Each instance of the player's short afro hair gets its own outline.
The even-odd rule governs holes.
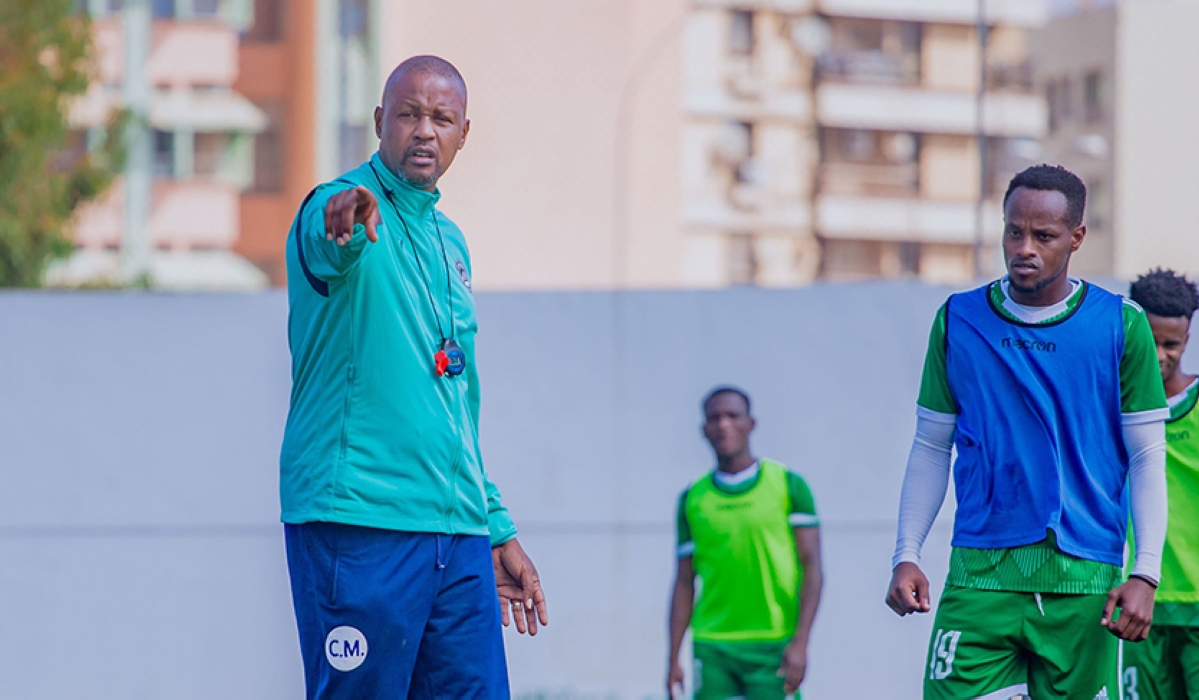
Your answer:
[[[1199,289],[1195,283],[1169,269],[1164,269],[1160,267],[1138,277],[1130,286],[1130,298],[1145,309],[1149,313],[1164,317],[1184,317],[1189,320],[1199,306]]]
[[[751,415],[751,401],[747,392],[733,385],[721,385],[712,389],[706,394],[701,403],[701,412],[706,416],[707,409],[712,400],[718,396],[724,394],[733,394],[739,396],[744,402],[746,406],[746,413]]]
[[[1028,167],[1012,178],[1004,195],[1003,204],[1005,208],[1013,192],[1020,187],[1037,190],[1062,192],[1067,201],[1067,225],[1073,230],[1082,224],[1086,201],[1086,187],[1078,176],[1059,165],[1040,164]]]

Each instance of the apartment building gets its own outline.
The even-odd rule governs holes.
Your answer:
[[[687,283],[701,285],[748,284],[791,285],[818,279],[915,276],[931,281],[958,282],[997,271],[1001,260],[995,251],[1001,224],[997,198],[1013,171],[1040,158],[1038,143],[1046,124],[1045,100],[1034,88],[1028,50],[1029,30],[1045,22],[1045,9],[1039,0],[759,0],[696,0],[688,27],[684,110],[686,115],[683,214],[686,225]]]
[[[232,251],[239,233],[240,195],[251,181],[253,136],[266,126],[265,114],[232,88],[238,73],[238,34],[248,23],[248,2],[235,0],[155,0],[142,4],[144,34],[131,35],[120,0],[89,0],[78,5],[92,16],[98,74],[86,94],[70,106],[69,119],[81,148],[100,136],[113,110],[126,106],[131,80],[145,91],[148,148],[136,171],[119,179],[105,196],[81,209],[74,224],[75,255],[48,270],[47,283],[66,285],[119,282],[127,278],[130,236],[139,236],[140,271],[156,287],[179,289],[256,289],[267,284],[263,273]],[[131,150],[130,163],[139,162]],[[125,64],[138,62],[135,71]]]
[[[1199,109],[1199,46],[1190,37],[1199,22],[1199,4],[1166,0],[1139,0],[1111,4],[1078,3],[1076,10],[1055,18],[1036,34],[1033,50],[1037,84],[1049,106],[1048,132],[1043,142],[1046,158],[1061,163],[1080,175],[1088,185],[1087,238],[1072,267],[1081,275],[1112,275],[1128,279],[1159,265],[1199,274],[1199,254],[1194,217],[1185,207],[1199,188],[1199,131],[1195,127]]]
[[[266,128],[255,137],[252,178],[241,198],[240,233],[234,249],[265,272],[274,286],[286,283],[284,244],[297,207],[312,186],[360,164],[375,148],[373,109],[378,102],[379,74],[376,53],[381,28],[378,21],[379,3],[365,0],[254,0],[252,21],[242,35],[238,49],[241,69],[234,86],[266,115]]]

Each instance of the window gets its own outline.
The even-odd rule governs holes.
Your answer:
[[[341,35],[345,37],[356,36],[363,37],[367,35],[368,10],[366,0],[341,0],[339,23]]]
[[[895,84],[913,84],[919,82],[921,57],[922,29],[920,23],[912,22],[850,18],[835,18],[830,21],[831,33],[831,49],[819,56],[817,70],[821,78],[860,83]]]
[[[340,159],[339,168],[343,171],[347,171],[359,166],[369,154],[368,135],[368,130],[366,126],[343,122],[340,127],[339,142],[339,153]]]
[[[1051,132],[1059,130],[1073,119],[1073,82],[1068,78],[1062,78],[1049,81],[1046,86],[1046,98],[1049,110],[1049,128]]]
[[[739,55],[752,55],[755,41],[754,28],[754,12],[749,10],[732,10],[730,18],[729,48],[731,53]]]
[[[192,0],[192,12],[194,17],[213,18],[218,16],[220,12],[220,0]]]
[[[728,239],[728,279],[731,285],[750,285],[755,284],[759,265],[755,249],[755,237],[748,233],[731,234]]]
[[[280,102],[268,102],[258,104],[268,117],[268,123],[266,129],[254,136],[254,173],[252,189],[262,192],[277,192],[283,188],[283,169],[284,165],[282,127],[284,105]]]
[[[1046,83],[1045,91],[1046,90],[1045,98],[1048,109],[1048,128],[1051,134],[1056,132],[1060,126],[1060,114],[1057,105],[1059,97],[1058,94],[1059,84],[1056,80],[1051,80]]]
[[[170,178],[174,177],[175,162],[174,133],[154,129],[153,136],[153,172],[156,177]]]
[[[283,17],[284,5],[283,0],[255,0],[252,23],[245,35],[245,40],[249,42],[276,42],[283,39]]]
[[[1101,122],[1104,117],[1107,92],[1106,81],[1103,74],[1099,70],[1086,74],[1084,88],[1084,119],[1089,125]]]
[[[209,178],[218,176],[221,172],[229,136],[223,133],[207,133],[201,132],[194,135],[194,171],[196,176]]]
[[[153,0],[151,5],[152,15],[156,19],[175,18],[175,5],[174,0]]]
[[[735,167],[735,178],[738,183],[750,183],[754,181],[757,174],[754,169],[754,160],[755,150],[754,143],[755,137],[753,124],[749,122],[733,122],[740,154],[745,155]]]

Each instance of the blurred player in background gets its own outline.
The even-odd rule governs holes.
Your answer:
[[[808,643],[822,588],[819,529],[813,496],[802,478],[779,463],[753,457],[748,440],[755,426],[747,393],[734,387],[717,387],[701,403],[704,414],[703,433],[717,457],[717,468],[690,486],[679,499],[677,573],[671,601],[667,696],[682,697],[684,676],[679,660],[685,629],[692,627],[695,697],[701,700],[740,698],[748,700],[776,700],[797,692],[806,672]],[[697,578],[702,588],[698,601],[695,596]]]
[[[1068,275],[1068,262],[1084,241],[1085,186],[1075,175],[1058,166],[1037,165],[1014,176],[1004,196],[1003,250],[1008,275],[983,287],[951,296],[938,312],[931,333],[918,402],[918,420],[900,500],[898,534],[887,604],[899,615],[930,610],[929,583],[918,566],[920,549],[947,492],[952,447],[958,449],[954,471],[957,503],[948,578],[938,606],[924,671],[925,699],[1006,698],[1023,693],[1035,698],[1106,699],[1118,697],[1118,639],[1144,640],[1151,622],[1166,526],[1165,420],[1168,415],[1148,319],[1137,305]],[[1131,575],[1121,581],[1129,504],[1138,543]]]
[[[1128,700],[1186,700],[1199,697],[1199,516],[1199,411],[1194,410],[1199,398],[1199,381],[1182,370],[1181,359],[1188,343],[1191,320],[1199,304],[1199,290],[1193,282],[1171,270],[1157,269],[1138,278],[1130,287],[1130,298],[1144,308],[1155,339],[1160,370],[1171,413],[1166,425],[1169,520],[1162,560],[1161,584],[1157,592],[1153,626],[1145,642],[1124,646],[1124,698]]]
[[[466,86],[457,69],[439,57],[419,56],[404,61],[389,77],[374,118],[380,150],[361,166],[313,190],[301,206],[287,244],[293,388],[281,456],[281,497],[290,577],[309,698],[508,698],[509,690],[501,628],[513,615],[518,631],[533,634],[546,620],[545,601],[536,570],[516,539],[516,529],[484,467],[478,444],[479,380],[473,354],[477,328],[466,242],[460,230],[436,208],[441,194],[436,185],[463,146],[469,129]]]

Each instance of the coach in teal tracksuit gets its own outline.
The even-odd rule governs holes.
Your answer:
[[[366,164],[314,189],[301,206],[287,243],[293,387],[281,458],[281,498],[294,600],[309,698],[452,697],[508,697],[500,621],[511,609],[520,632],[545,621],[545,603],[534,567],[517,542],[515,526],[483,467],[478,441],[479,389],[474,354],[476,324],[468,249],[461,231],[435,207],[440,195],[435,185],[464,143],[468,129],[465,83],[452,65],[432,56],[406,60],[391,74],[375,117],[380,149]]]

